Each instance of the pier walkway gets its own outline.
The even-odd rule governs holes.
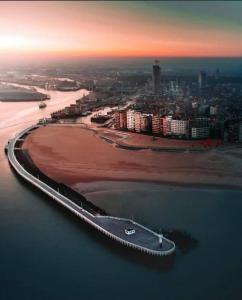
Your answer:
[[[92,214],[66,197],[62,195],[59,191],[54,189],[31,174],[20,164],[15,155],[16,148],[15,144],[20,140],[23,140],[27,135],[40,126],[35,125],[24,130],[14,138],[10,140],[7,149],[9,162],[18,174],[27,181],[38,188],[50,197],[75,214],[84,221],[109,237],[124,245],[138,250],[148,254],[163,256],[171,254],[175,251],[175,243],[164,237],[162,237],[162,246],[160,242],[160,235],[149,229],[139,224],[132,220],[117,217],[96,215]],[[129,235],[124,231],[128,229],[136,230],[134,234]]]

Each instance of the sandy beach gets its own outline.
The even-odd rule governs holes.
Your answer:
[[[72,186],[82,182],[107,181],[139,181],[163,183],[167,184],[215,186],[219,187],[242,188],[242,149],[237,147],[224,147],[200,153],[185,152],[181,153],[158,152],[149,150],[142,150],[136,151],[117,148],[115,144],[111,144],[100,138],[104,134],[103,130],[96,132],[76,126],[55,125],[39,128],[28,136],[23,145],[23,149],[27,150],[33,161],[42,171],[52,178]],[[132,144],[135,145],[135,139],[139,140],[137,144],[144,143],[141,135],[133,134]],[[115,132],[110,131],[110,136],[115,137]],[[151,137],[144,138],[151,140]],[[105,130],[107,136],[109,132]]]
[[[190,150],[194,149],[205,150],[204,143],[207,141],[199,140],[196,141],[192,140],[184,140],[174,139],[155,137],[149,135],[137,134],[129,132],[118,131],[114,130],[99,128],[98,130],[102,135],[115,141],[122,145],[147,148],[148,147],[152,148],[177,149],[190,149]],[[212,146],[215,146],[216,140],[212,141]]]

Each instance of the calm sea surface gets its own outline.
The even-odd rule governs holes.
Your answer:
[[[0,103],[0,239],[0,300],[17,299],[31,300],[46,299],[86,299],[238,299],[242,299],[242,192],[229,190],[177,188],[152,184],[126,183],[111,183],[103,182],[81,186],[87,197],[114,215],[132,218],[154,229],[176,230],[183,233],[186,244],[193,243],[184,250],[178,248],[176,255],[167,259],[162,258],[154,259],[141,255],[108,240],[82,223],[76,218],[54,203],[48,198],[30,187],[14,175],[3,152],[4,145],[15,133],[44,116],[68,103],[74,103],[84,91],[67,93],[51,92],[51,99],[45,111],[39,110],[37,103]]]

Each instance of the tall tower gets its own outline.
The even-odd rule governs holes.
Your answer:
[[[201,70],[198,74],[198,86],[200,89],[205,87],[207,83],[207,76],[206,72],[202,71]]]
[[[161,69],[159,65],[159,61],[157,60],[155,60],[155,64],[153,66],[153,88],[154,94],[159,94],[160,92],[161,76]]]

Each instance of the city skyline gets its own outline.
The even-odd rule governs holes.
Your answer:
[[[0,2],[0,53],[3,61],[41,59],[49,59],[81,57],[162,57],[238,57],[242,56],[242,40],[240,39],[242,28],[240,16],[242,11],[242,3],[234,1],[226,2],[221,1],[207,2],[174,1],[124,2],[64,2],[29,2],[24,1],[20,2]]]

